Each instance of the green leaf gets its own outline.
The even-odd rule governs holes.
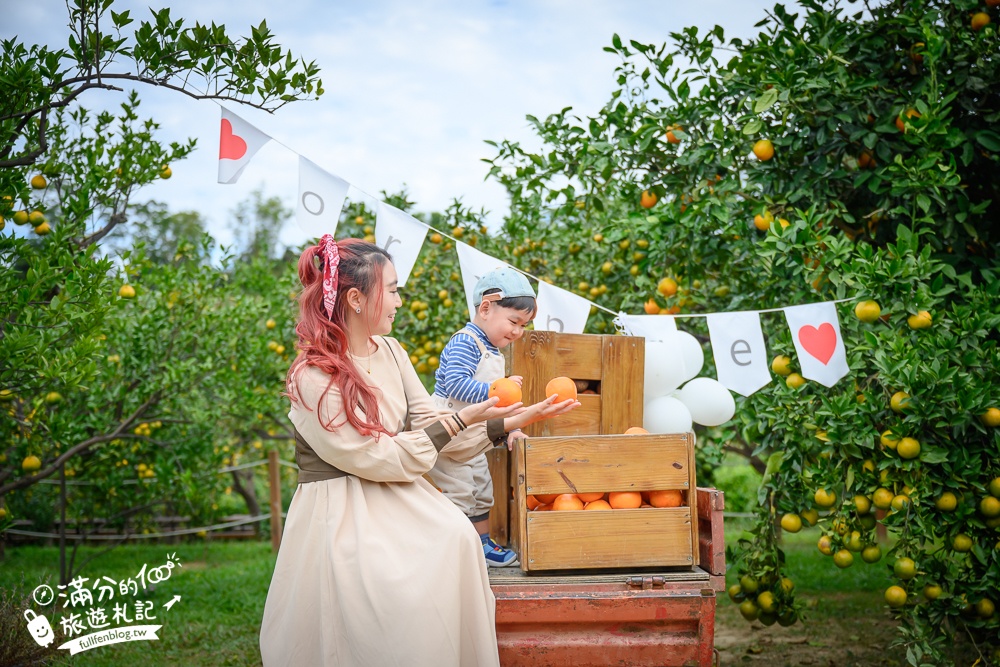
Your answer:
[[[754,113],[759,114],[771,108],[777,101],[778,97],[778,93],[777,89],[772,87],[764,92],[762,96],[757,99],[754,106]]]
[[[976,139],[978,143],[988,150],[995,152],[1000,152],[1000,135],[990,130],[982,130],[976,134]]]
[[[763,122],[758,119],[752,119],[743,127],[742,132],[743,135],[749,136],[758,134],[763,127]]]

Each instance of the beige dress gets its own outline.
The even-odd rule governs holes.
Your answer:
[[[312,366],[299,374],[300,401],[288,413],[295,428],[320,459],[346,472],[348,476],[299,484],[290,505],[262,620],[260,647],[264,666],[410,667],[499,666],[495,625],[495,599],[490,587],[479,536],[466,516],[421,476],[433,467],[440,452],[423,429],[450,412],[436,409],[406,355],[395,339],[378,338],[379,348],[371,357],[354,359],[372,386],[381,386],[380,410],[384,426],[401,431],[395,436],[364,437],[346,423],[333,434],[321,427],[315,407],[330,378]],[[441,455],[465,461],[492,447],[484,424],[475,424],[442,446]],[[341,411],[340,392],[333,386],[327,402],[331,410]]]

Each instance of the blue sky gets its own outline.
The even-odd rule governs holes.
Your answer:
[[[174,178],[143,190],[139,197],[161,199],[177,210],[199,210],[209,221],[216,239],[227,242],[230,211],[257,187],[294,205],[297,185],[296,151],[371,195],[406,187],[418,210],[441,210],[457,196],[468,206],[490,210],[490,224],[498,224],[508,206],[502,187],[484,179],[492,149],[482,141],[509,139],[530,146],[537,145],[524,117],[529,114],[541,117],[571,105],[581,117],[597,113],[614,88],[615,56],[602,50],[616,32],[624,39],[663,43],[670,33],[692,25],[707,30],[721,24],[728,37],[752,37],[773,0],[702,0],[697,3],[666,0],[581,1],[561,0],[444,0],[428,2],[409,0],[267,2],[262,0],[172,0],[171,15],[193,21],[224,23],[232,34],[242,34],[265,18],[279,43],[320,66],[326,94],[317,102],[291,104],[273,115],[233,105],[229,107],[292,150],[272,142],[261,151],[236,185],[215,184],[219,109],[213,102],[197,101],[156,89],[141,89],[146,113],[158,118],[166,141],[197,137],[199,149],[185,161],[173,166]],[[67,33],[65,3],[61,0],[37,0],[5,7],[0,37],[19,36],[23,42],[65,46]],[[166,3],[119,0],[113,10],[131,9],[134,18],[149,18],[148,7],[159,8]],[[82,96],[83,105],[94,108],[117,103],[116,94],[97,92]],[[301,243],[303,235],[291,221],[282,234],[286,244]],[[352,191],[351,199],[363,199],[363,195]]]

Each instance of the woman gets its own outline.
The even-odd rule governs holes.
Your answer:
[[[400,301],[392,258],[379,247],[353,238],[338,242],[328,235],[301,255],[298,268],[302,287],[298,332],[300,353],[289,371],[286,388],[292,404],[289,416],[295,429],[299,484],[290,506],[264,611],[260,641],[263,665],[391,667],[474,665],[499,665],[494,619],[495,606],[478,535],[461,512],[422,477],[441,455],[465,461],[504,441],[507,432],[538,420],[562,414],[579,405],[575,400],[554,404],[554,397],[525,409],[520,403],[506,408],[495,408],[496,399],[464,407],[457,413],[436,409],[402,348],[389,334]]]

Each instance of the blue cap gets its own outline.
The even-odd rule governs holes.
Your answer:
[[[497,297],[490,295],[492,300],[497,300],[514,297],[536,297],[535,293],[524,275],[509,268],[498,268],[482,276],[475,285],[473,293],[473,306],[478,307],[482,303],[484,293],[493,290],[500,290]]]

